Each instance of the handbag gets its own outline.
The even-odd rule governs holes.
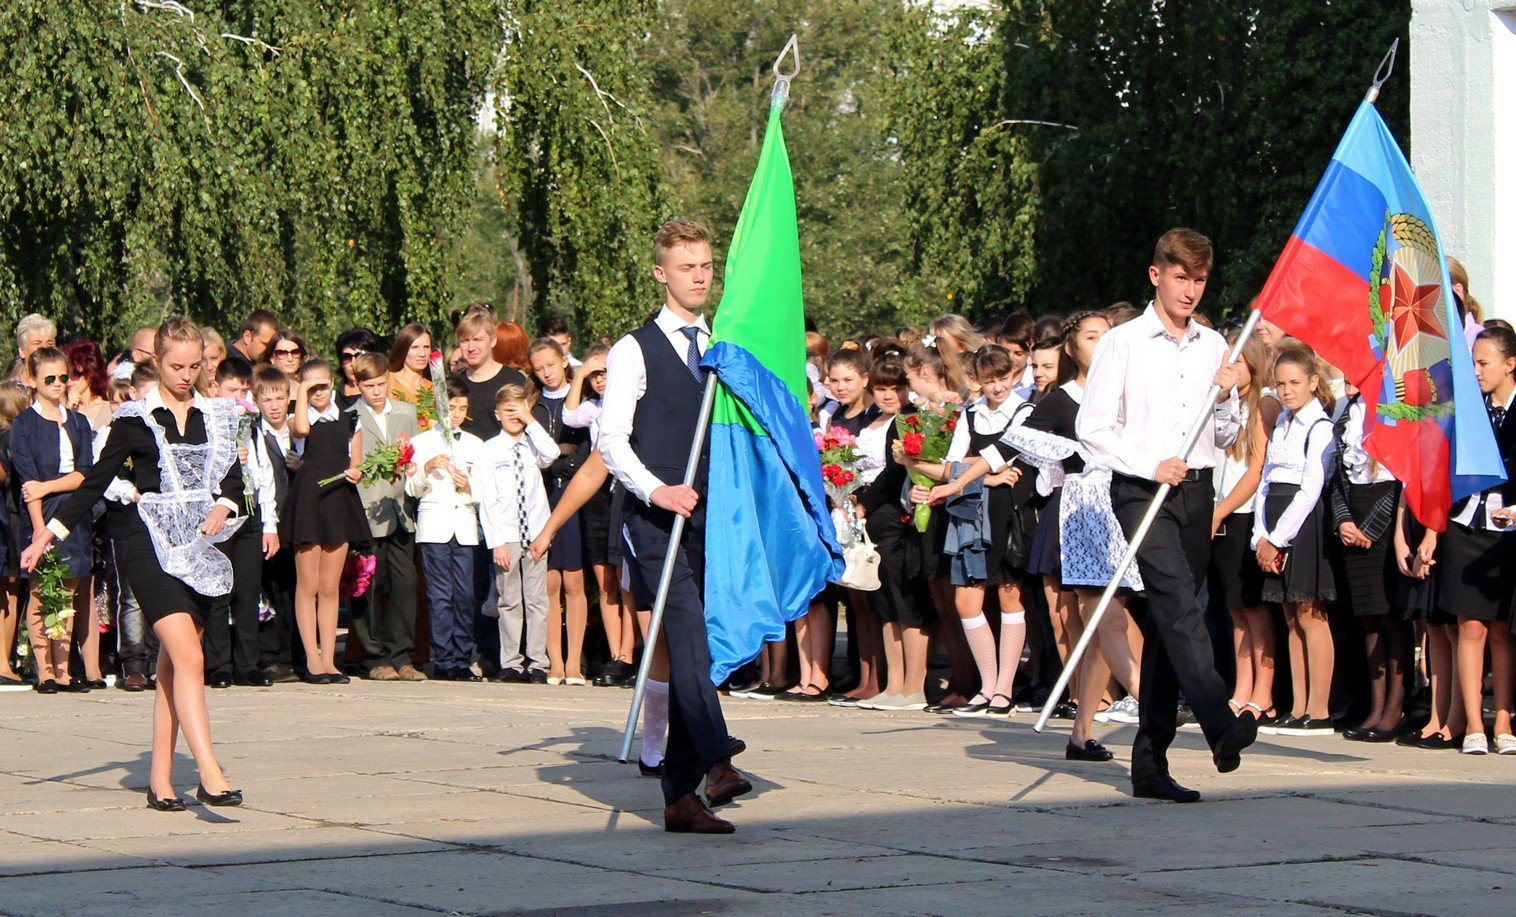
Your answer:
[[[835,582],[842,587],[859,591],[876,591],[882,587],[879,577],[880,557],[866,530],[850,512],[845,514],[839,509],[834,509],[833,518],[843,549],[845,568],[843,575]]]
[[[844,548],[845,571],[837,584],[850,589],[867,592],[876,591],[881,588],[879,569],[881,558],[866,531],[860,530],[858,537]]]

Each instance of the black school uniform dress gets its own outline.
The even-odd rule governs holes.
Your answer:
[[[1274,534],[1284,515],[1299,497],[1309,468],[1311,444],[1326,441],[1328,450],[1335,450],[1331,422],[1318,400],[1313,399],[1298,412],[1284,411],[1277,421],[1270,439],[1260,492],[1262,515],[1255,515],[1254,550],[1262,538]],[[1281,572],[1264,572],[1263,598],[1268,602],[1332,601],[1337,597],[1336,583],[1328,556],[1323,503],[1330,481],[1327,477],[1303,521],[1285,546],[1278,545],[1286,556]],[[1335,456],[1324,456],[1328,469],[1334,468]]]
[[[880,557],[880,589],[870,594],[870,607],[885,624],[893,622],[909,627],[927,627],[934,623],[936,618],[927,583],[928,565],[925,536],[917,531],[911,519],[907,496],[911,487],[906,467],[895,461],[893,447],[898,437],[898,430],[892,421],[884,443],[885,464],[879,475],[855,494],[864,511],[865,529]],[[914,407],[902,413],[912,413]]]
[[[178,569],[172,560],[160,558],[159,549],[142,515],[153,494],[172,498],[175,490],[165,466],[173,460],[161,451],[158,436],[144,415],[159,429],[166,445],[191,448],[202,447],[210,456],[200,465],[206,480],[204,507],[195,507],[195,516],[209,511],[212,499],[232,510],[227,527],[242,521],[243,489],[241,473],[236,460],[237,413],[230,399],[194,398],[183,432],[157,392],[118,411],[103,451],[81,484],[51,517],[50,527],[70,532],[90,516],[94,507],[117,476],[130,481],[142,497],[142,504],[107,501],[106,521],[120,575],[124,577],[150,625],[174,613],[189,612],[202,626],[218,597],[204,593],[164,568]],[[225,586],[230,589],[230,562],[211,545],[203,545],[207,553],[225,564]],[[217,462],[227,465],[226,472],[217,474]]]
[[[319,482],[344,473],[350,466],[350,443],[358,422],[356,412],[338,411],[333,405],[324,416],[312,422],[303,446],[301,467],[290,482],[287,509],[280,519],[280,538],[296,546],[313,544],[334,545],[345,543],[355,545],[369,542],[372,538],[357,486],[343,479],[321,486]]]
[[[1060,584],[1062,579],[1062,553],[1060,533],[1060,514],[1062,486],[1053,489],[1039,515],[1031,546],[1027,572],[1034,575],[1045,576]],[[1026,429],[1044,432],[1077,441],[1076,421],[1080,403],[1067,388],[1075,383],[1069,383],[1050,392],[1038,403],[1025,423]],[[1085,462],[1077,453],[1061,461],[1064,474],[1077,474],[1084,472]],[[1024,473],[1024,478],[1036,476]]]
[[[1348,606],[1355,616],[1389,616],[1395,606],[1400,576],[1392,550],[1393,528],[1400,491],[1400,484],[1371,458],[1363,448],[1365,410],[1360,396],[1354,395],[1334,426],[1337,448],[1337,469],[1327,491],[1331,517],[1327,540],[1340,568],[1339,591],[1345,591]],[[1372,545],[1367,548],[1344,546],[1339,538],[1331,538],[1344,523],[1354,523]]]
[[[1438,542],[1438,564],[1433,568],[1441,572],[1438,601],[1444,615],[1490,622],[1511,621],[1513,597],[1516,593],[1516,527],[1508,524],[1502,528],[1493,524],[1489,511],[1495,506],[1516,507],[1516,434],[1515,403],[1502,407],[1491,404],[1487,395],[1486,403],[1507,478],[1506,483],[1466,498],[1451,513],[1447,531]]]
[[[586,429],[567,426],[562,419],[564,402],[567,392],[565,387],[562,396],[554,397],[544,393],[533,407],[533,416],[560,446],[567,445],[573,447],[573,451],[558,458],[542,472],[551,507],[556,507],[569,482],[587,458],[589,450],[589,435]],[[586,564],[586,553],[580,515],[576,513],[563,526],[554,537],[549,549],[548,570],[575,572],[584,571]]]

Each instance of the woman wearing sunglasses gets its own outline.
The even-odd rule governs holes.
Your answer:
[[[298,334],[287,329],[280,329],[265,351],[265,363],[284,374],[290,381],[292,393],[298,386],[298,370],[310,352],[305,340]]]
[[[68,359],[61,350],[47,346],[32,353],[28,359],[28,370],[36,384],[34,402],[13,421],[11,439],[14,487],[18,488],[20,507],[18,544],[30,544],[34,534],[81,483],[93,464],[93,434],[88,419],[65,406],[71,376]],[[91,521],[86,518],[56,547],[67,568],[66,586],[73,592],[75,613],[56,638],[49,639],[40,614],[39,581],[34,572],[22,569],[21,576],[30,582],[31,594],[27,622],[37,670],[37,690],[42,693],[90,690],[88,680],[72,678],[68,666],[75,621],[93,623],[89,590],[79,588],[91,571],[93,535]]]

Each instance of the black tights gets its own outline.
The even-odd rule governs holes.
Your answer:
[[[1405,677],[1411,666],[1411,628],[1409,622],[1390,616],[1370,616],[1360,619],[1365,632],[1368,673],[1370,680],[1370,709],[1363,725],[1389,730],[1399,724],[1405,705]]]

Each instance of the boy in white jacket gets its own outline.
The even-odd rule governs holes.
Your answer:
[[[531,399],[523,385],[507,384],[496,394],[495,411],[503,432],[487,441],[473,481],[484,535],[496,566],[501,652],[501,681],[547,682],[547,560],[535,561],[527,547],[547,523],[551,511],[542,472],[562,453],[552,436],[531,416]],[[526,635],[525,654],[522,649],[523,629]]]
[[[406,494],[418,499],[416,542],[420,548],[429,612],[433,668],[433,679],[475,682],[482,680],[470,668],[474,651],[474,553],[480,538],[471,476],[485,448],[481,439],[460,429],[468,410],[467,390],[458,381],[450,381],[436,403],[448,411],[450,443],[439,424],[413,438],[413,469],[405,483]]]

